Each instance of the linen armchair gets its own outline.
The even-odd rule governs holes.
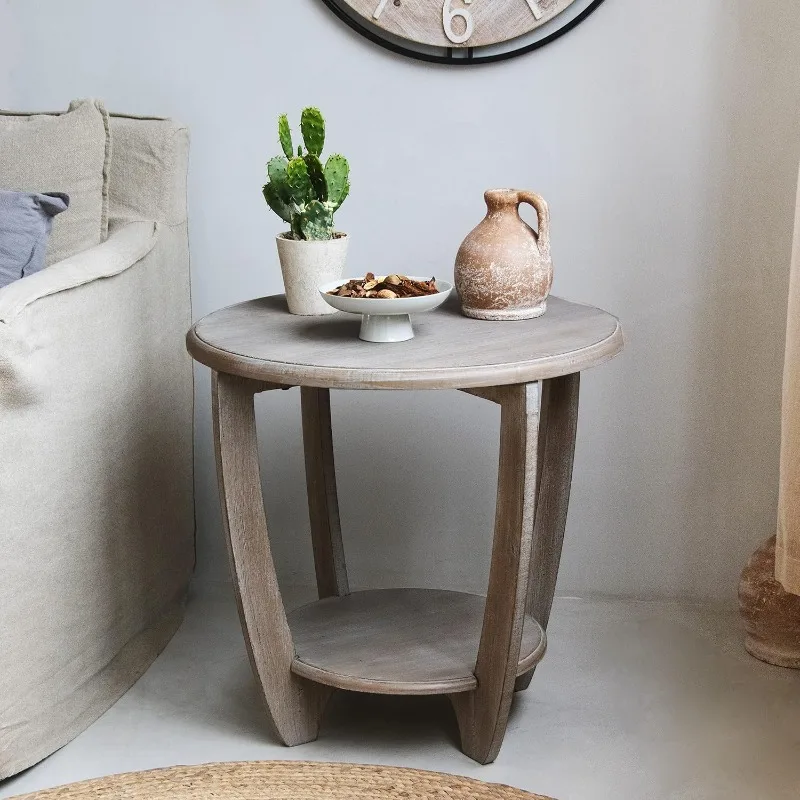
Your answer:
[[[113,145],[109,178],[109,236],[105,242],[0,289],[0,779],[34,764],[73,738],[104,712],[142,675],[178,628],[194,561],[193,460],[193,371],[183,340],[191,321],[186,199],[189,132],[174,121],[111,116],[110,125]]]

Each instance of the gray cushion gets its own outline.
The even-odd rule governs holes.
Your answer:
[[[93,247],[106,240],[108,229],[108,174],[111,156],[111,143],[107,113],[101,102],[88,100],[73,102],[68,112],[59,115],[0,112],[0,185],[3,189],[30,192],[64,192],[71,197],[70,211],[55,220],[45,260],[47,266]]]
[[[44,267],[47,242],[51,230],[53,217],[65,210],[69,204],[69,197],[64,194],[35,194],[0,190],[0,288],[16,280],[39,271]]]

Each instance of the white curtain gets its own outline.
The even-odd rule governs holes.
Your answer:
[[[776,558],[776,577],[788,592],[800,595],[800,189],[799,185],[795,223],[789,296],[783,389],[779,500]]]

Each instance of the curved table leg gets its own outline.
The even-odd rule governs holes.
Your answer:
[[[449,695],[458,719],[463,752],[480,763],[490,763],[496,758],[504,737],[513,695],[525,614],[536,492],[540,383],[494,388],[495,398],[501,405],[500,459],[496,518],[486,606],[475,672],[479,687],[474,691]]]
[[[278,585],[271,554],[261,487],[253,394],[266,388],[264,384],[220,373],[212,376],[215,444],[222,513],[240,619],[252,667],[272,721],[281,740],[288,745],[297,745],[317,738],[323,710],[332,690],[293,675],[290,668],[294,655],[294,647]]]
[[[307,491],[317,585],[320,599],[333,596],[343,596],[350,593],[341,531],[335,473],[331,420],[330,393],[327,389],[301,387],[301,403]]]
[[[539,477],[528,589],[527,611],[547,630],[558,574],[567,517],[573,466],[578,415],[580,372],[544,381],[542,403],[541,469]],[[534,674],[532,670],[516,679],[516,691],[527,689]]]

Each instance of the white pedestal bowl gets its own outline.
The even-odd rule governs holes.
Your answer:
[[[410,315],[435,309],[443,303],[452,291],[452,284],[440,280],[436,280],[437,293],[432,295],[392,299],[376,298],[354,298],[327,294],[352,279],[341,279],[326,283],[319,287],[320,293],[325,302],[334,308],[344,312],[363,315],[359,337],[365,341],[381,343],[402,342],[413,338],[414,334]],[[413,276],[407,276],[414,280],[424,281],[430,279]]]

